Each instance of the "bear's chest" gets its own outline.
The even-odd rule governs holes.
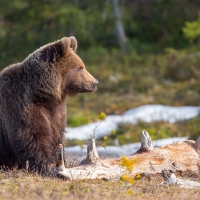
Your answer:
[[[32,132],[37,134],[38,135],[48,137],[53,136],[56,140],[57,136],[59,138],[64,134],[64,130],[66,126],[66,108],[65,104],[60,104],[55,106],[50,107],[46,107],[42,105],[34,105],[31,120],[31,126],[34,131]]]

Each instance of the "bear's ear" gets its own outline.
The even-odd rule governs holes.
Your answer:
[[[72,36],[69,38],[71,42],[70,48],[72,48],[75,53],[77,49],[78,44],[77,46],[77,41],[75,37],[73,36]]]
[[[45,46],[41,49],[40,55],[40,59],[45,62],[49,62],[50,63],[55,62],[61,58],[63,57],[70,47],[71,42],[69,38],[65,37],[53,43],[51,43]]]
[[[67,37],[63,37],[61,40],[62,45],[63,53],[66,53],[70,47],[71,43],[71,40]]]

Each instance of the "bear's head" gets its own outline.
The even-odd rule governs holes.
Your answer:
[[[56,70],[57,73],[61,80],[61,89],[64,96],[67,95],[73,95],[78,93],[89,92],[95,91],[97,88],[98,81],[87,71],[83,62],[77,54],[76,55],[77,43],[76,38],[72,36],[73,37],[65,37],[60,40],[57,41],[44,46],[40,49],[40,53],[39,56],[41,61],[48,64],[49,65]]]

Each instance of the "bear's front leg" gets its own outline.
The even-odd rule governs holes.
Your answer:
[[[29,129],[21,129],[13,140],[13,144],[12,144],[14,151],[17,156],[18,161],[20,168],[21,168],[25,169],[27,161],[29,162],[29,168],[31,171],[46,172],[50,171],[54,168],[55,168],[60,165],[59,164],[58,154],[59,148],[58,149],[59,144],[62,144],[62,137],[58,138],[60,137],[55,138],[55,136],[51,133],[53,132],[48,132],[48,129],[43,127],[44,128],[40,128],[40,132],[35,130],[33,128],[31,133]],[[24,134],[19,134],[22,133]]]

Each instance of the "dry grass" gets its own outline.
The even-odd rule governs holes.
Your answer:
[[[111,182],[107,182],[100,180],[92,180],[70,181],[64,181],[59,179],[47,177],[43,177],[37,174],[26,174],[25,172],[17,170],[13,170],[9,171],[0,173],[0,199],[26,199],[30,200],[35,199],[71,199],[75,200],[98,199],[104,200],[105,199],[171,199],[170,200],[174,199],[178,200],[179,199],[183,200],[194,199],[200,199],[200,189],[181,189],[175,186],[159,186],[157,185],[163,181],[159,174],[157,175],[149,177],[143,177],[139,180],[135,180],[135,184],[131,185],[125,182],[119,181]]]

